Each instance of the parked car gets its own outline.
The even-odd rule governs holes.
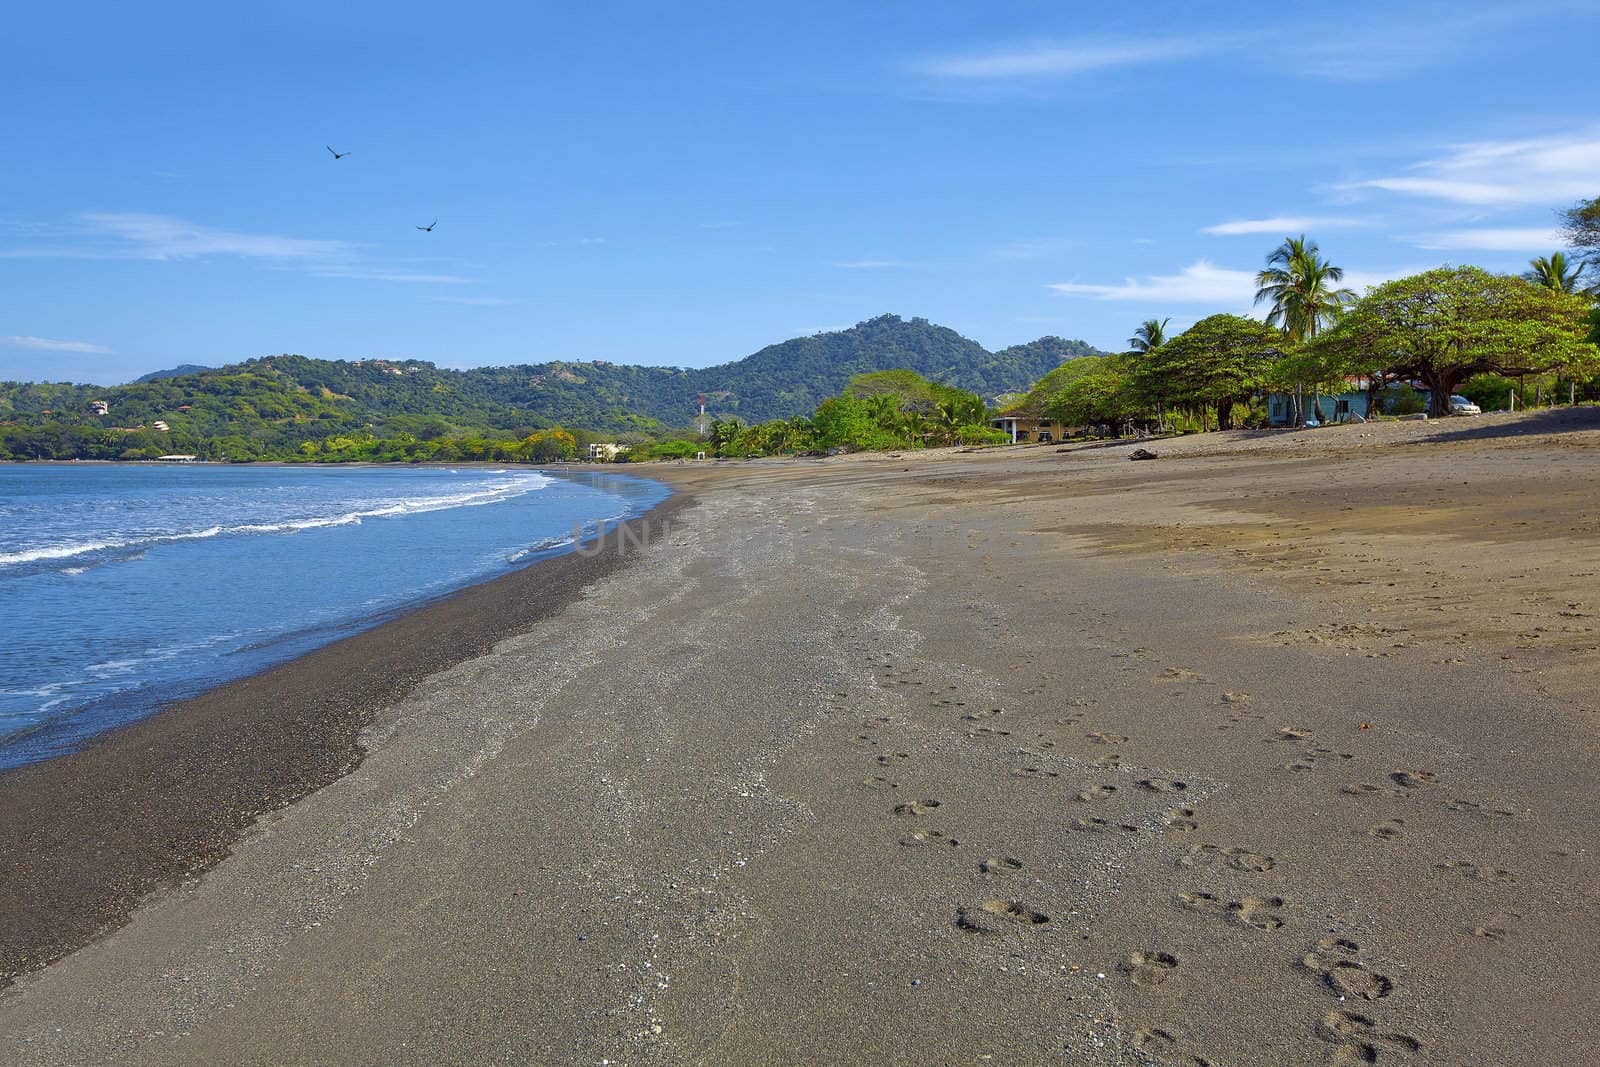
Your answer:
[[[1458,395],[1451,395],[1449,402],[1449,409],[1451,415],[1478,415],[1482,413],[1479,406],[1465,397]]]

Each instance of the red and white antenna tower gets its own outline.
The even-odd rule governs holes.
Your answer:
[[[704,436],[708,430],[705,407],[705,397],[703,394],[699,396],[699,419],[698,426],[700,435]]]

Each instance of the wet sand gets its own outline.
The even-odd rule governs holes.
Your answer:
[[[434,602],[260,674],[229,683],[112,733],[67,756],[0,774],[0,988],[120,924],[143,897],[213,865],[252,822],[341,777],[361,762],[360,734],[377,711],[401,699],[424,678],[490,650],[498,640],[563,607],[622,561],[616,530],[581,553],[558,557]],[[688,499],[679,495],[651,513],[651,524],[667,524]]]
[[[257,822],[205,875],[152,894],[125,925],[0,993],[0,1049],[15,1063],[630,1063],[1587,1064],[1595,1046],[1600,937],[1591,787],[1600,768],[1593,678],[1600,651],[1600,419],[1585,412],[1158,441],[1156,463],[1127,463],[1128,444],[649,469],[688,491],[674,522],[555,611],[494,632],[497,640],[369,710],[360,766]],[[377,675],[400,649],[369,648]],[[500,611],[489,586],[474,610]]]

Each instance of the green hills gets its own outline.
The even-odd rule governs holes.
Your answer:
[[[511,431],[563,426],[607,433],[691,426],[703,394],[709,416],[753,422],[809,414],[826,398],[838,395],[855,373],[903,368],[986,397],[1022,390],[1067,359],[1099,353],[1085,342],[1049,337],[993,353],[953,330],[923,320],[884,315],[845,330],[786,340],[731,363],[693,370],[578,361],[451,370],[418,360],[335,361],[280,354],[213,369],[184,366],[112,387],[42,383],[0,383],[0,423],[16,426],[90,427],[149,432],[159,421],[175,439],[247,439],[273,453],[309,441],[346,433],[409,434],[421,439],[478,430]],[[107,414],[94,414],[95,400],[108,405]]]

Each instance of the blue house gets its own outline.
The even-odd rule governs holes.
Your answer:
[[[1353,420],[1365,421],[1369,414],[1368,380],[1364,378],[1348,378],[1346,382],[1346,392],[1326,393],[1314,398],[1310,392],[1304,393],[1301,399],[1305,409],[1306,420],[1319,422],[1324,425]],[[1294,424],[1295,397],[1288,393],[1273,393],[1268,396],[1268,425],[1285,426]]]

